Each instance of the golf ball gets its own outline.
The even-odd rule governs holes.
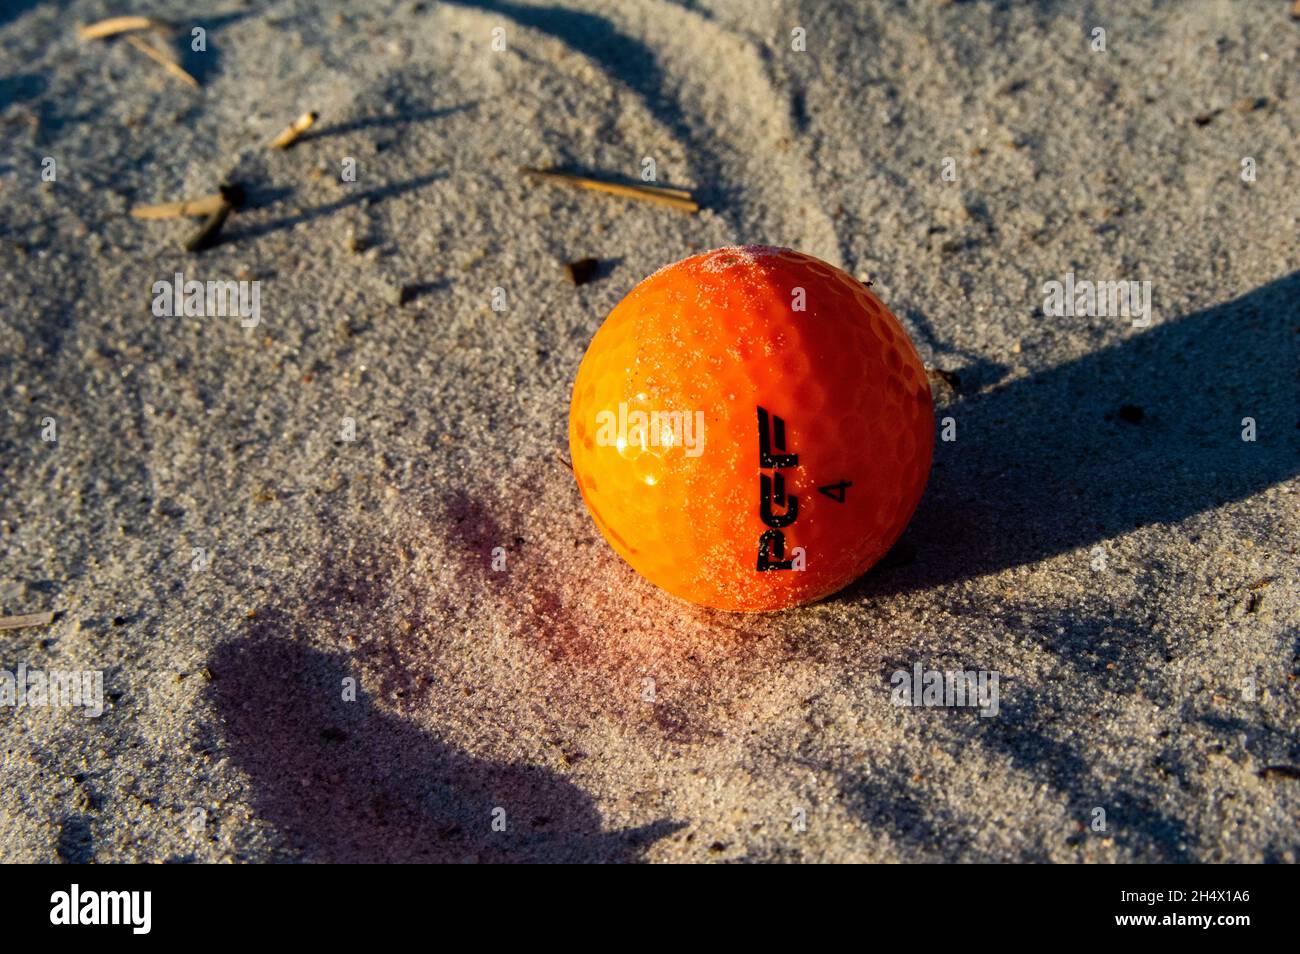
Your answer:
[[[811,256],[779,247],[748,246],[717,249],[668,266],[642,281],[614,308],[593,338],[578,371],[571,401],[569,435],[574,475],[591,516],[608,543],[640,574],[679,598],[725,610],[766,611],[807,603],[839,590],[874,564],[900,536],[920,499],[928,476],[933,443],[933,411],[927,377],[905,330],[873,292],[844,272]]]

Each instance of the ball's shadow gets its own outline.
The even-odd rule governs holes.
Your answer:
[[[895,553],[834,600],[857,603],[892,594],[925,591],[1079,550],[1080,572],[1087,574],[1108,539],[1148,526],[1179,521],[1261,492],[1299,472],[1296,336],[1300,329],[1300,273],[1294,273],[1221,305],[1136,333],[1122,342],[1032,376],[960,394],[987,365],[961,380],[957,397],[936,410],[937,426],[951,416],[958,439],[937,443],[930,487]],[[1140,777],[1113,777],[1070,728],[1095,711],[1063,715],[1037,693],[1010,694],[998,719],[974,720],[966,736],[1046,780],[1065,797],[1072,817],[1084,820],[1100,799],[1112,816],[1113,838],[1140,858],[1187,861],[1200,849],[1185,822],[1162,801],[1159,787]],[[1124,693],[1146,678],[1176,650],[1146,620],[1123,613],[1100,620],[1065,606],[1032,619],[1061,666],[1082,682]],[[872,824],[886,825],[911,848],[951,860],[980,854],[969,842],[970,823],[908,783],[911,767],[885,767],[886,781],[845,773],[840,784],[851,810]],[[1243,441],[1243,418],[1253,419],[1256,441]],[[1177,760],[1163,762],[1163,771],[1179,776],[1187,769]],[[1037,860],[1051,860],[1044,844],[1032,847]],[[1024,627],[1023,614],[1011,614],[1006,625]],[[1075,833],[1066,840],[1079,845],[1087,835]],[[1159,571],[1154,562],[1136,570]]]
[[[956,426],[956,441],[936,441],[931,482],[904,540],[917,550],[914,562],[871,573],[837,598],[852,600],[943,585],[1103,544],[1108,539],[1153,524],[1172,523],[1253,495],[1300,472],[1297,334],[1300,329],[1300,275],[1299,271],[1228,302],[1134,334],[1131,338],[1051,369],[961,399],[936,411],[937,427],[949,416]],[[1254,421],[1255,441],[1243,440],[1244,418]]]

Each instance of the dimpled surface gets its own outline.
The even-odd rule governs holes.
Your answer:
[[[712,250],[667,267],[646,278],[612,311],[594,337],[578,371],[571,404],[569,432],[574,473],[593,520],[614,549],[641,574],[670,593],[702,605],[731,610],[774,610],[812,601],[840,589],[876,562],[901,534],[923,493],[932,454],[933,410],[925,371],[903,328],[873,293],[847,274],[811,256],[785,249],[750,246]],[[777,529],[791,569],[758,570],[762,535]],[[690,432],[662,415],[654,427],[639,427],[636,412],[682,413],[693,424]],[[760,458],[760,407],[767,412],[770,454],[797,455],[797,462]],[[769,519],[787,524],[776,528],[762,516],[762,476],[768,477]],[[784,424],[784,448],[776,446],[776,417]],[[776,559],[775,543],[769,536],[768,559]]]

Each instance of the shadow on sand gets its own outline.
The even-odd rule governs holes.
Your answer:
[[[214,678],[209,691],[225,723],[225,749],[253,781],[255,810],[284,834],[289,859],[323,862],[622,862],[639,860],[645,847],[682,826],[666,820],[628,831],[604,831],[590,797],[549,769],[479,759],[375,707],[358,686],[356,702],[343,702],[344,679],[356,676],[345,657],[316,651],[293,640],[290,620],[273,613],[259,621],[250,637],[220,646],[208,664]],[[494,814],[504,810],[505,831],[493,831]]]
[[[917,551],[917,561],[904,569],[871,573],[834,599],[856,601],[893,592],[918,590],[978,577],[1085,548],[1148,525],[1175,522],[1255,494],[1300,473],[1300,359],[1300,271],[1232,300],[1154,328],[1060,366],[969,396],[935,412],[938,420],[951,415],[958,431],[955,443],[937,442],[930,484],[905,538]],[[1254,420],[1257,440],[1243,441],[1243,418]]]

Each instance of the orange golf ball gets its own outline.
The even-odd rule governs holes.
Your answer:
[[[928,475],[933,445],[933,409],[925,371],[904,329],[874,293],[844,272],[814,257],[786,249],[750,245],[705,252],[662,269],[641,282],[615,307],[592,339],[578,372],[570,406],[569,436],[574,474],[586,505],[605,539],[635,570],[671,594],[701,605],[729,610],[766,611],[804,604],[839,590],[873,565],[900,536],[920,500]]]

